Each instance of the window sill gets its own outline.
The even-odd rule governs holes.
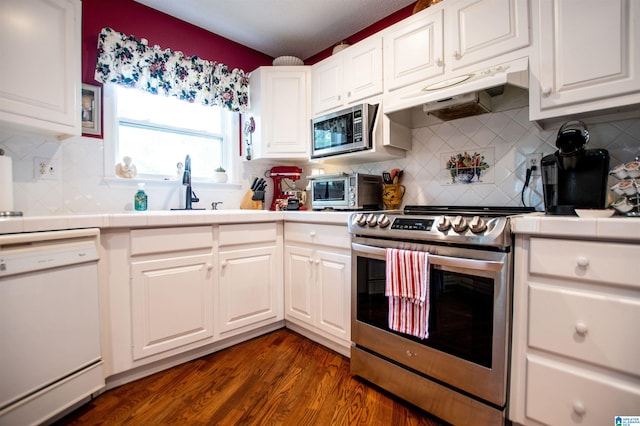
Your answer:
[[[147,186],[160,188],[165,187],[170,187],[175,185],[182,186],[182,179],[177,177],[175,178],[159,178],[147,177],[123,178],[112,176],[104,176],[103,181],[110,186],[120,186],[125,187],[127,186],[136,187],[138,183],[143,183]],[[242,185],[237,183],[229,182],[222,183],[216,182],[212,179],[202,178],[194,178],[192,184],[195,188],[199,187],[233,189],[241,189]]]

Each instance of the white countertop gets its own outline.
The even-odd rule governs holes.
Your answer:
[[[259,210],[203,210],[181,211],[147,211],[143,212],[131,211],[119,213],[58,215],[54,216],[38,216],[6,217],[0,218],[0,234],[86,228],[126,228],[180,226],[233,223],[249,223],[286,220],[290,221],[334,224],[346,226],[350,212],[304,211],[286,211],[278,212]]]
[[[512,219],[512,231],[516,234],[577,238],[583,238],[599,240],[619,240],[640,242],[640,217],[634,217],[615,216],[608,218],[582,218],[575,216],[560,216],[546,215],[541,212],[537,212],[516,217]]]

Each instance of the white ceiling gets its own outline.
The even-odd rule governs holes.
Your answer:
[[[171,0],[136,0],[137,2],[158,10],[273,57],[284,55],[290,55],[305,59],[330,47],[391,14],[415,2],[415,0]]]

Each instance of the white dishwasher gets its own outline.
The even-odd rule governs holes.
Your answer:
[[[23,425],[40,423],[87,397],[104,386],[100,339],[98,271],[98,229],[73,230],[0,235],[0,425]]]

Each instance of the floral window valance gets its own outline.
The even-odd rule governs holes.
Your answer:
[[[114,83],[129,87],[134,87],[150,93],[169,95],[191,102],[197,102],[206,105],[216,105],[223,106],[232,111],[245,112],[248,107],[249,76],[243,71],[238,69],[229,71],[226,65],[201,59],[196,56],[189,57],[178,51],[163,50],[158,46],[149,47],[145,39],[139,40],[115,31],[110,28],[104,28],[99,35],[98,44],[98,58],[95,75],[96,80],[103,83]]]

